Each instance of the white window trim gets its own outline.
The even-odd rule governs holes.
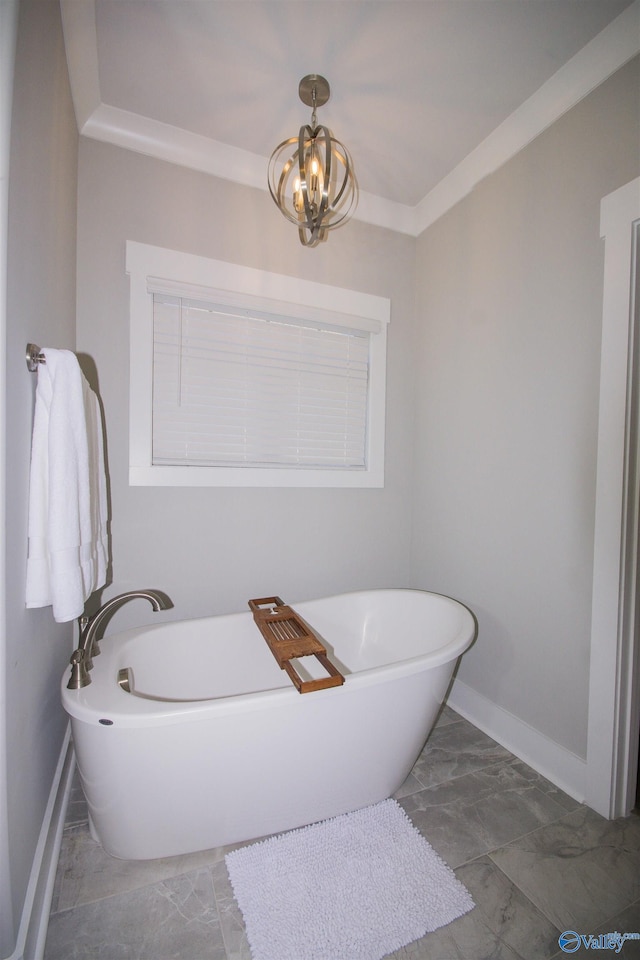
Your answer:
[[[336,487],[369,488],[384,486],[385,407],[386,403],[386,350],[387,328],[390,318],[390,301],[382,297],[131,241],[126,242],[126,270],[130,278],[130,452],[129,483],[134,486]],[[177,283],[183,290],[190,287],[215,291],[218,296],[221,290],[228,292],[229,304],[245,298],[265,304],[285,315],[302,316],[310,320],[326,320],[335,326],[365,329],[371,333],[367,469],[349,470],[204,466],[161,466],[152,464],[153,295],[148,290],[164,285],[168,293]]]

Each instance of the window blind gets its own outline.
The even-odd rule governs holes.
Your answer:
[[[208,303],[184,297],[154,293],[152,456],[153,465],[192,465],[348,469],[366,469],[370,336],[365,330],[352,330],[248,310],[226,304]]]

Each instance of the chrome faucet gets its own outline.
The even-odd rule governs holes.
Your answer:
[[[100,652],[98,643],[97,634],[104,622],[117,609],[128,601],[139,598],[149,600],[155,612],[170,608],[174,605],[168,596],[156,590],[137,590],[118,595],[105,602],[92,617],[83,616],[79,618],[79,645],[70,658],[71,669],[71,676],[67,685],[68,689],[79,689],[91,683],[89,672],[93,665],[93,656],[97,656]]]

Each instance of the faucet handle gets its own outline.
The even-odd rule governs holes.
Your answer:
[[[91,679],[89,675],[85,661],[85,650],[78,648],[73,653],[70,659],[71,668],[71,676],[67,685],[67,689],[79,689],[91,683]]]

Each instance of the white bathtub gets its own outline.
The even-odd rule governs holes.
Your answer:
[[[277,663],[249,613],[166,623],[107,636],[94,663],[90,685],[78,690],[67,690],[68,672],[62,680],[62,701],[71,721],[79,772],[88,803],[92,833],[110,855],[127,859],[148,859],[182,854],[279,832],[346,812],[390,797],[405,780],[431,731],[458,658],[475,639],[476,620],[466,606],[446,597],[419,590],[389,589],[346,594],[292,605],[325,642],[330,657],[346,678],[343,686],[300,694]],[[133,693],[118,686],[119,671],[130,667]]]

